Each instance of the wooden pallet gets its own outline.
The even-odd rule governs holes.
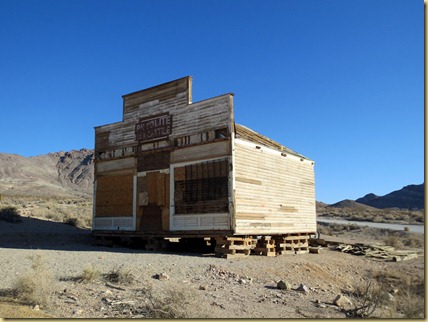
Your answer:
[[[215,252],[217,257],[230,258],[241,257],[245,257],[250,255],[252,247],[254,249],[254,243],[253,238],[235,237],[220,237],[216,239],[216,243]]]
[[[266,256],[272,256],[270,257],[276,256],[276,251],[275,240],[270,237],[272,236],[264,236],[257,240],[256,246],[252,249],[252,254]]]
[[[300,254],[309,253],[309,239],[311,234],[307,233],[290,233],[292,234],[287,234],[276,236],[274,237],[276,244],[276,252],[278,255],[289,254]]]

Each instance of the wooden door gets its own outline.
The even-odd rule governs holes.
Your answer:
[[[165,221],[170,218],[165,215],[165,210],[169,208],[169,190],[169,175],[158,171],[154,172],[148,172],[145,178],[144,191],[148,196],[144,205],[140,205],[140,211],[141,215],[140,228],[141,231],[159,231],[166,230],[167,226]]]

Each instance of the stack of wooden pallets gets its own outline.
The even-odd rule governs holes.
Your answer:
[[[250,256],[251,250],[255,246],[253,238],[237,237],[220,237],[216,239],[216,243],[215,252],[218,257],[228,258],[241,257]]]
[[[309,252],[309,233],[289,233],[291,234],[286,234],[279,236],[274,236],[276,251],[277,255],[288,254],[301,254]]]
[[[271,236],[262,236],[259,240],[258,238],[256,245],[254,249],[252,249],[252,253],[256,255],[271,256],[276,256],[275,241]]]

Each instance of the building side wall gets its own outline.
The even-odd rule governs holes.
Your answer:
[[[316,232],[316,222],[314,176],[314,168],[313,161],[277,151],[266,147],[257,146],[257,144],[242,140],[236,139],[234,144],[235,194],[236,209],[235,220],[235,234],[239,235],[301,233],[305,232],[312,233]]]

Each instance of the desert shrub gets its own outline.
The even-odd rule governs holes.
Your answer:
[[[424,244],[424,239],[422,235],[418,236],[416,235],[414,236],[409,236],[409,237],[404,239],[403,242],[404,246],[414,248],[423,248],[425,243]]]
[[[346,225],[346,229],[347,231],[356,230],[360,229],[360,226],[356,224],[348,224],[350,225]]]
[[[360,318],[371,318],[376,317],[376,311],[389,301],[389,297],[384,285],[377,283],[373,280],[369,280],[362,284],[356,285],[351,295],[354,299],[353,304],[353,308],[346,310],[347,317]]]
[[[85,283],[93,282],[99,278],[101,274],[100,270],[91,264],[89,266],[85,267],[82,273],[81,277],[81,281]]]
[[[79,227],[80,226],[80,222],[78,218],[66,218],[65,220],[64,218],[64,223],[71,226],[75,227]]]
[[[331,229],[330,231],[329,226],[324,224],[318,223],[317,229],[321,236],[322,235],[331,235]]]
[[[395,248],[401,248],[403,245],[401,238],[398,237],[393,235],[389,235],[388,237],[384,239],[384,244],[388,246],[391,246]]]
[[[394,308],[397,313],[401,314],[403,318],[410,319],[417,318],[415,319],[420,319],[425,317],[425,304],[424,297],[417,294],[408,287],[400,290],[397,301],[396,300]]]
[[[56,282],[43,257],[39,254],[29,257],[32,261],[31,268],[28,272],[18,278],[13,288],[20,300],[26,303],[47,306],[49,302],[49,298],[54,291]]]
[[[38,197],[14,197],[13,199],[9,198],[4,202],[2,204],[9,207],[16,207],[18,212],[23,210],[33,218],[47,219],[58,222],[63,222],[69,218],[78,218],[78,224],[82,227],[90,227],[92,220],[92,200],[83,198],[69,199],[64,200],[60,198]]]
[[[135,280],[135,276],[132,273],[131,269],[124,268],[124,265],[120,265],[115,267],[108,272],[108,273],[104,275],[104,279],[110,282],[122,284],[133,284]]]
[[[383,217],[379,215],[375,215],[372,219],[372,222],[379,223],[383,222],[385,221]]]
[[[58,222],[63,220],[63,218],[60,214],[56,213],[44,213],[43,209],[38,211],[33,211],[33,215],[40,217],[43,217],[49,219],[53,221],[57,221]]]
[[[343,233],[349,231],[361,229],[361,227],[356,224],[347,224],[327,223],[318,223],[318,232],[323,235],[331,235],[339,233]]]
[[[201,312],[197,294],[193,290],[175,286],[174,288],[170,288],[162,292],[155,293],[152,287],[149,286],[139,290],[143,295],[145,300],[142,309],[146,318],[170,319],[175,318],[181,319],[190,318],[208,318],[207,314]]]
[[[399,231],[383,230],[382,232],[383,236],[385,236],[383,240],[385,245],[391,246],[397,248],[407,247],[414,248],[424,248],[424,236],[420,234],[412,233],[408,231]]]
[[[23,221],[22,220],[18,211],[16,207],[5,207],[1,209],[0,210],[0,220],[13,223],[19,222]]]
[[[383,271],[374,272],[373,277],[381,284],[391,289],[395,289],[396,293],[393,296],[395,300],[388,304],[390,311],[387,317],[400,318],[423,318],[425,313],[425,288],[424,275],[416,276],[412,276],[403,272],[395,270],[388,270],[381,270]]]

